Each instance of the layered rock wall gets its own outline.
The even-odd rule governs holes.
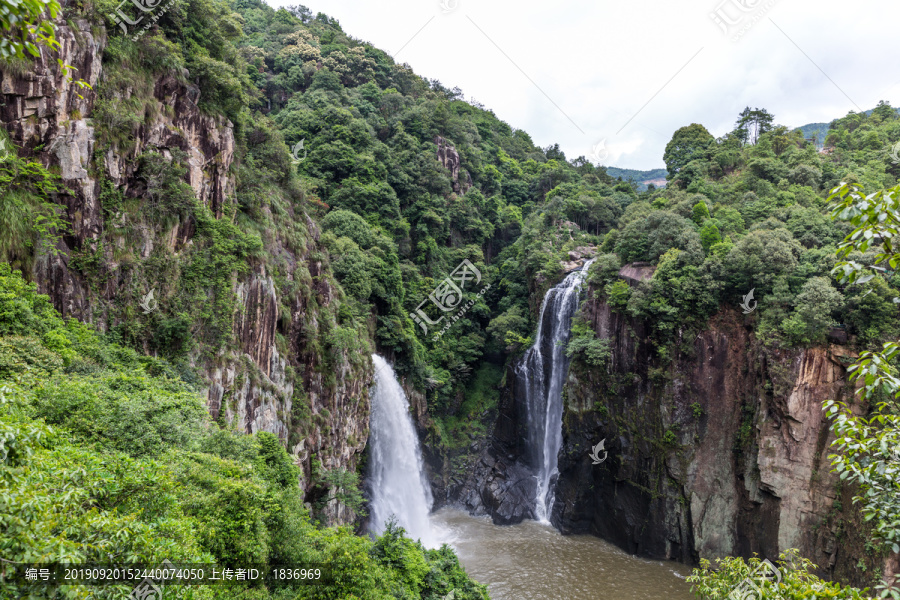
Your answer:
[[[590,533],[615,543],[630,553],[696,564],[701,558],[760,555],[776,560],[780,551],[794,547],[820,567],[819,575],[867,587],[884,566],[866,547],[866,529],[851,501],[852,494],[831,471],[828,455],[833,438],[821,406],[826,399],[851,400],[845,369],[855,356],[839,345],[782,351],[769,349],[754,338],[748,317],[727,308],[711,319],[704,331],[679,340],[671,362],[661,363],[650,344],[646,324],[614,312],[606,302],[594,298],[592,289],[583,309],[598,337],[611,340],[611,359],[603,369],[573,361],[564,390],[563,441],[552,521],[563,533]],[[489,438],[473,444],[464,468],[435,478],[436,496],[505,525],[533,517],[534,478],[524,465],[527,415],[510,368]],[[593,446],[606,439],[607,460],[595,466],[589,455]]]
[[[104,184],[127,198],[140,198],[145,184],[137,175],[141,155],[152,151],[170,160],[176,150],[185,153],[186,180],[197,199],[219,219],[225,218],[226,206],[234,203],[235,179],[232,169],[238,151],[232,124],[222,117],[202,114],[197,103],[203,91],[189,83],[188,73],[168,73],[121,91],[124,98],[140,87],[152,90],[144,102],[144,116],[126,144],[99,144],[93,123],[99,88],[104,82],[103,53],[107,42],[106,31],[78,18],[58,22],[59,55],[44,51],[28,70],[0,72],[0,121],[21,154],[59,173],[63,189],[53,200],[63,206],[71,229],[59,244],[57,253],[36,257],[31,276],[62,313],[107,330],[122,323],[123,315],[109,308],[132,282],[134,268],[124,269],[118,256],[129,253],[137,262],[160,253],[173,260],[192,245],[196,233],[192,224],[180,221],[161,233],[159,225],[140,212],[113,216],[136,224],[134,237],[115,239],[115,247],[102,250],[103,277],[90,277],[72,263],[74,255],[102,239],[109,222],[102,203]],[[291,218],[299,219],[309,235],[300,249],[274,238],[266,252],[283,257],[292,270],[286,277],[304,282],[308,291],[285,299],[262,261],[254,261],[246,275],[234,278],[233,340],[213,358],[196,351],[189,359],[203,376],[208,408],[213,418],[247,432],[268,431],[279,435],[304,471],[300,485],[312,495],[314,460],[325,470],[344,468],[353,471],[367,440],[371,371],[346,357],[334,361],[341,372],[327,378],[321,358],[308,343],[325,317],[318,312],[335,299],[326,266],[311,257],[318,249],[318,230],[298,206]],[[353,515],[334,501],[325,510],[326,519],[346,523]],[[61,72],[56,59],[75,67],[74,79],[82,78],[91,87],[79,87]]]
[[[679,339],[677,358],[664,365],[653,353],[641,324],[613,311],[604,301],[590,300],[584,309],[598,336],[611,340],[612,356],[605,370],[575,364],[569,374],[564,422],[564,438],[554,519],[563,532],[590,532],[612,540],[630,552],[696,563],[701,558],[760,555],[775,559],[781,551],[794,547],[819,566],[821,576],[863,575],[856,562],[875,558],[865,556],[849,527],[855,513],[843,511],[842,489],[827,457],[833,437],[821,406],[827,399],[852,400],[845,370],[854,357],[844,346],[775,351],[755,340],[747,317],[725,308],[693,339]],[[587,455],[592,446],[605,438],[609,459],[595,466]]]

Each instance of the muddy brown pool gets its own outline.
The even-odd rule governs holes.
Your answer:
[[[432,515],[432,526],[441,541],[448,543],[456,550],[461,562],[471,576],[488,587],[492,600],[695,600],[684,577],[690,573],[690,568],[675,562],[648,560],[634,557],[598,538],[586,535],[563,536],[549,525],[530,520],[514,526],[496,526],[487,518],[473,517],[456,509],[442,509]]]

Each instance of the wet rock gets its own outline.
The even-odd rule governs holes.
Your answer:
[[[515,464],[502,472],[494,469],[481,491],[481,500],[495,524],[505,525],[518,523],[526,518],[533,519],[535,499],[537,491],[537,482],[531,470],[520,464]]]

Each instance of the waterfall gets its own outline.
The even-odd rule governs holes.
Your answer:
[[[409,404],[393,369],[385,359],[375,354],[372,358],[375,368],[375,384],[371,394],[369,478],[371,492],[370,513],[370,528],[376,533],[382,532],[392,515],[412,539],[418,539],[427,547],[435,547],[436,543],[429,523],[429,513],[433,500],[424,472],[422,455],[419,443],[409,411]]]
[[[553,502],[553,479],[558,473],[558,455],[562,440],[562,389],[570,361],[564,352],[569,339],[572,318],[579,306],[579,293],[589,267],[593,260],[586,262],[582,269],[571,273],[560,283],[548,291],[542,303],[537,334],[534,344],[526,353],[516,369],[519,388],[524,389],[527,411],[528,436],[527,443],[530,462],[536,473],[537,485],[535,516],[540,521],[547,522]]]

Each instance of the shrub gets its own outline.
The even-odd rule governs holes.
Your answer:
[[[597,338],[596,334],[585,321],[579,318],[573,321],[572,326],[571,337],[566,348],[566,355],[571,358],[576,356],[589,365],[595,367],[605,366],[611,355],[610,343],[608,339]]]
[[[608,304],[614,309],[620,311],[624,311],[627,307],[632,294],[632,289],[625,281],[621,279],[605,286],[605,290]]]
[[[687,580],[692,586],[692,590],[700,600],[717,600],[728,597],[736,590],[742,590],[744,594],[753,589],[746,583],[752,576],[754,584],[763,590],[764,597],[781,598],[832,598],[846,600],[867,600],[868,588],[861,590],[850,587],[844,587],[836,583],[823,581],[810,572],[816,568],[812,562],[799,556],[796,550],[788,550],[782,553],[776,564],[780,574],[780,581],[768,567],[761,567],[762,561],[755,557],[745,560],[741,558],[731,558],[717,559],[714,567],[708,559],[701,559],[699,568],[695,568]],[[772,581],[762,580],[759,575],[771,575]],[[740,591],[736,594],[744,597]]]

